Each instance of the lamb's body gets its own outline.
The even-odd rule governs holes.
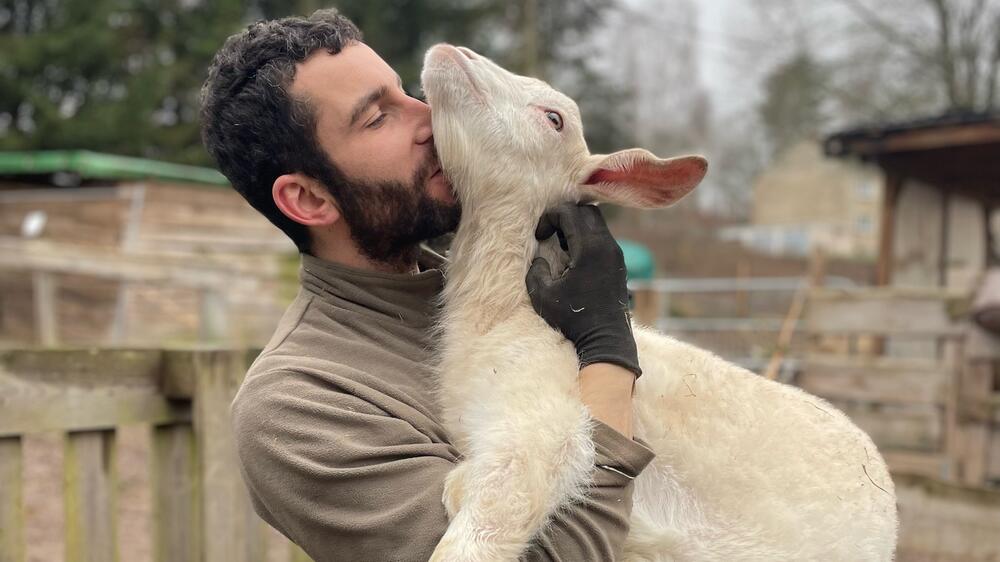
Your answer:
[[[463,202],[463,219],[455,239],[444,298],[440,396],[446,423],[466,459],[447,479],[444,501],[453,519],[434,556],[438,560],[514,560],[554,511],[583,494],[595,462],[589,416],[578,395],[578,361],[571,345],[532,310],[523,279],[538,245],[532,233],[542,211],[556,201],[581,196],[574,185],[549,185],[560,168],[533,162],[510,174],[465,165],[470,150],[496,153],[489,140],[465,138],[469,124],[454,106],[455,76],[445,74],[458,51],[446,46],[425,64],[424,84],[432,103],[438,152]],[[631,531],[624,552],[628,560],[891,560],[896,530],[895,496],[887,468],[869,438],[831,405],[792,387],[768,381],[707,352],[638,326],[635,333],[643,375],[637,383],[634,401],[636,435],[650,444],[658,456],[636,481]],[[488,97],[489,88],[517,86],[520,79],[469,53],[465,56],[487,66],[470,80],[477,94]],[[496,74],[499,86],[487,82],[480,72]]]

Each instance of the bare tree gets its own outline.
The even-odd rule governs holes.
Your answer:
[[[840,126],[849,122],[902,119],[945,112],[994,111],[1000,102],[997,92],[1000,67],[1000,0],[842,0],[821,4],[800,0],[754,0],[759,36],[772,41],[749,55],[773,67],[791,57],[791,51],[805,49],[814,54],[831,77],[824,84],[825,100],[835,118],[828,125]]]

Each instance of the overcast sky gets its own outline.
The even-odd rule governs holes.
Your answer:
[[[745,111],[753,108],[759,95],[759,68],[748,68],[740,53],[740,42],[750,38],[753,33],[745,26],[756,25],[756,21],[747,13],[747,0],[700,0],[697,4],[699,11],[699,52],[701,65],[702,81],[711,96],[717,119],[738,111]]]

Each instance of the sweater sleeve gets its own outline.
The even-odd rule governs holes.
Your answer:
[[[233,429],[244,479],[257,514],[304,549],[316,561],[426,561],[449,523],[441,500],[445,477],[458,461],[458,453],[450,444],[434,440],[404,420],[393,417],[366,400],[319,383],[307,375],[292,373],[272,373],[247,380],[232,406]],[[631,481],[651,459],[653,452],[598,422],[593,435],[599,456],[589,498],[558,513],[525,555],[526,560],[612,560],[620,550],[627,533],[631,499]]]

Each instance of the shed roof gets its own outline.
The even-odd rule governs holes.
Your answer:
[[[982,200],[1000,203],[1000,113],[964,113],[945,115],[899,123],[879,124],[842,131],[829,136],[823,141],[824,153],[834,157],[855,157],[877,163],[887,174],[907,178],[914,178],[945,190],[962,192]]]
[[[75,174],[82,179],[128,180],[135,179],[154,179],[216,185],[228,185],[228,180],[219,172],[210,168],[177,164],[154,160],[93,152],[85,150],[60,150],[56,151],[12,151],[0,152],[0,176],[32,176],[63,172]]]
[[[856,156],[867,157],[885,154],[994,143],[1000,142],[1000,113],[948,113],[940,116],[919,119],[903,122],[874,124],[850,129],[832,134],[824,140],[824,152],[830,156]]]

